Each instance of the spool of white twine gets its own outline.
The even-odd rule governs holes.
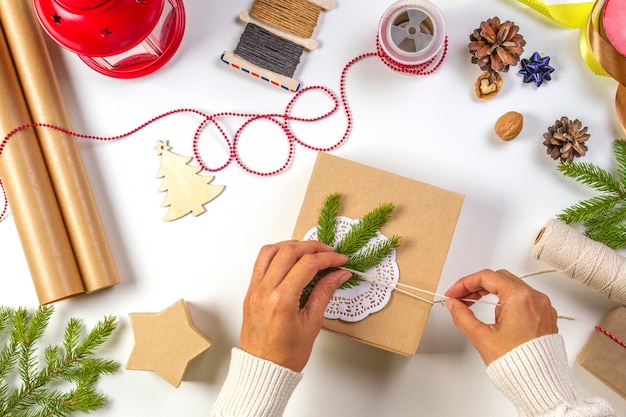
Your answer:
[[[545,262],[560,272],[584,284],[595,291],[604,295],[614,301],[626,305],[626,258],[619,255],[616,251],[601,243],[588,238],[566,223],[551,218],[546,224],[539,234],[531,251],[532,257]]]

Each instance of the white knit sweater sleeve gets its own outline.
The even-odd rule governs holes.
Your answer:
[[[282,416],[288,401],[303,375],[275,363],[259,358],[235,347],[231,353],[231,360],[228,375],[215,403],[211,416],[216,417],[278,417]]]
[[[516,405],[522,417],[607,417],[616,415],[613,409],[604,399],[585,395],[579,391],[574,382],[568,364],[563,338],[557,334],[537,338],[517,347],[490,364],[486,371],[488,375],[495,384]]]

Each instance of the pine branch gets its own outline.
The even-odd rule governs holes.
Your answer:
[[[364,272],[376,266],[384,259],[395,249],[400,246],[402,238],[397,235],[393,235],[392,237],[386,240],[378,242],[374,245],[359,252],[349,257],[348,261],[345,265],[346,268],[362,272]],[[341,288],[351,288],[363,280],[359,275],[353,274],[351,278],[343,284]]]
[[[318,219],[318,240],[326,244],[334,243],[335,251],[349,256],[346,267],[363,272],[376,266],[397,247],[401,244],[401,237],[396,235],[387,240],[373,244],[369,247],[366,246],[372,238],[376,236],[380,229],[389,219],[394,208],[392,203],[384,203],[365,215],[359,222],[353,225],[344,237],[336,242],[336,222],[341,195],[337,192],[328,196]],[[314,287],[324,276],[335,270],[331,268],[318,273],[304,289],[300,298],[300,306],[304,307]],[[354,274],[349,280],[342,284],[341,288],[351,288],[359,284],[364,279]],[[324,236],[320,238],[322,232]]]
[[[623,191],[619,181],[617,178],[607,171],[592,164],[583,162],[564,162],[557,165],[557,169],[565,176],[574,179],[583,184],[602,192],[610,192],[618,195],[622,195]]]
[[[626,189],[626,141],[622,140],[614,140],[614,151],[616,159],[618,176],[620,182],[623,189]]]
[[[317,232],[318,240],[323,243],[330,246],[334,246],[336,235],[336,224],[340,203],[341,195],[338,193],[334,193],[327,196],[325,202],[318,219],[318,227]]]
[[[362,249],[376,234],[380,229],[389,219],[394,209],[393,203],[383,203],[372,211],[363,216],[363,218],[349,230],[345,237],[338,242],[336,247],[336,251],[343,254],[350,255],[355,253]]]
[[[17,342],[11,333],[9,340],[0,353],[0,381],[4,381],[6,377],[14,366],[17,360]],[[4,337],[3,335],[8,329],[11,324],[12,312],[9,308],[4,307],[0,307],[0,337]],[[6,400],[8,392],[8,385],[3,382],[0,385],[0,404],[4,403]]]
[[[40,370],[36,354],[37,342],[44,334],[53,311],[51,306],[38,307],[32,317],[23,308],[11,313],[9,319],[11,330],[3,351],[10,352],[15,349],[17,360],[6,360],[7,367],[3,369],[0,390],[0,416],[30,417],[49,416],[66,416],[75,412],[90,412],[105,405],[106,399],[102,394],[96,392],[96,383],[100,375],[115,373],[120,365],[116,362],[94,356],[96,349],[107,340],[116,327],[116,319],[109,315],[97,324],[81,343],[82,324],[80,320],[73,318],[69,320],[63,336],[62,345],[51,345],[44,348],[44,357],[45,365]],[[9,393],[10,387],[5,380],[13,372],[17,372],[21,380],[21,385],[15,388]],[[68,392],[50,388],[63,380],[75,385]],[[0,310],[0,321],[3,316]]]
[[[589,163],[568,162],[559,164],[557,168],[565,176],[576,180],[604,194],[581,201],[564,209],[556,218],[570,224],[583,222],[585,229],[585,235],[592,239],[603,243],[612,248],[618,248],[626,245],[625,233],[626,225],[626,144],[625,140],[615,139],[614,144],[614,152],[617,164],[617,176],[601,168]]]
[[[589,219],[583,222],[587,229],[609,228],[615,225],[618,225],[626,222],[626,200],[622,200],[617,203],[612,209],[603,214]]]
[[[615,249],[626,246],[626,226],[625,222],[620,224],[611,224],[607,226],[592,228],[594,227],[588,227],[584,234],[591,239],[603,243],[610,248]]]
[[[606,196],[598,196],[585,200],[579,202],[569,207],[565,208],[561,214],[557,215],[557,218],[569,224],[583,222],[605,215],[617,205],[618,201],[614,196],[610,195]]]

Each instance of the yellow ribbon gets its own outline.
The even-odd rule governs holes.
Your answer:
[[[601,0],[561,4],[548,4],[543,0],[518,0],[522,3],[564,26],[574,28],[580,28],[580,48],[583,59],[589,69],[596,74],[604,76],[609,76],[617,80],[619,84],[615,101],[618,119],[622,126],[626,131],[626,57],[620,54],[607,39],[603,29],[602,14],[606,0]]]
[[[590,14],[594,4],[594,1],[566,4],[547,4],[542,0],[519,0],[519,1],[564,26],[575,28],[581,28],[586,22]]]
[[[590,1],[577,3],[557,4],[547,4],[542,0],[518,0],[522,3],[560,24],[567,27],[576,28],[580,28],[580,48],[582,57],[588,68],[596,74],[604,76],[609,75],[600,64],[595,57],[590,44],[588,29],[592,23],[592,18],[595,1]],[[601,9],[601,7],[597,7],[594,9]],[[597,20],[594,26],[597,27]]]

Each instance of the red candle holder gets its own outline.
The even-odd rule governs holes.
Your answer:
[[[149,74],[159,69],[172,58],[182,41],[185,25],[185,14],[182,0],[34,0],[35,11],[41,24],[47,33],[59,44],[78,55],[89,67],[105,75],[117,78],[135,78]]]

